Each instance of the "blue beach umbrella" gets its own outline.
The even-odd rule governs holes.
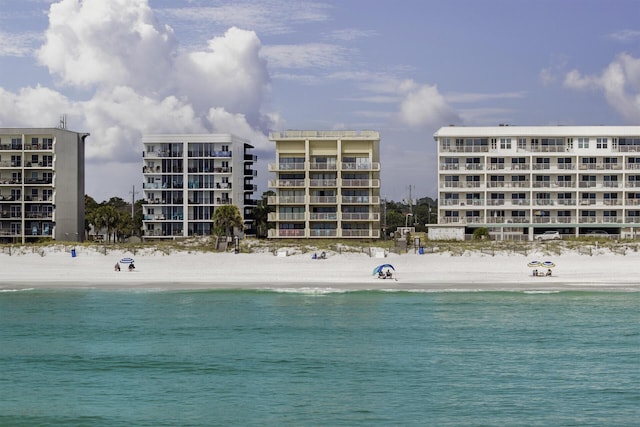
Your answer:
[[[383,269],[388,268],[389,268],[395,271],[395,268],[390,264],[383,264],[374,268],[372,275],[375,275],[380,273]]]
[[[132,264],[134,263],[134,259],[129,257],[121,258],[119,262],[122,264]]]
[[[528,266],[533,268],[542,267],[543,265],[544,264],[539,261],[535,260],[536,261],[532,261],[527,264]]]
[[[544,268],[552,268],[556,266],[555,263],[554,263],[550,261],[544,261],[541,266]]]

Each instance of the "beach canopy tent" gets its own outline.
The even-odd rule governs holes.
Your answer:
[[[395,269],[393,265],[389,264],[383,264],[374,268],[372,275],[375,275],[380,273],[383,269],[388,268],[395,271]]]

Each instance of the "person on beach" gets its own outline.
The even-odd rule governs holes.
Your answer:
[[[118,262],[117,261],[114,267],[114,270],[117,271],[121,271],[121,270],[120,266]]]
[[[552,276],[552,270],[550,269],[548,269],[546,275],[547,276]]]
[[[128,268],[130,272],[131,271],[134,271],[135,267],[133,263],[130,263]]]

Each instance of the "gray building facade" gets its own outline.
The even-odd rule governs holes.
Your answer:
[[[48,238],[61,241],[78,242],[84,240],[85,204],[85,166],[84,162],[85,140],[90,134],[70,131],[62,128],[0,128],[0,243],[28,243]]]

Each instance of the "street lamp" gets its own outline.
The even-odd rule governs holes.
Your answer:
[[[412,213],[408,213],[407,215],[406,213],[405,224],[405,230],[408,226],[408,218],[413,215]]]

